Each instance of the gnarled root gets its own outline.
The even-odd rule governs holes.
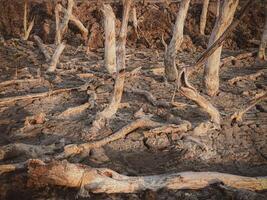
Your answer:
[[[198,189],[206,187],[212,184],[222,182],[226,185],[234,188],[251,190],[254,191],[267,189],[267,177],[247,177],[215,172],[186,172],[147,176],[138,176],[132,177],[119,174],[112,170],[105,168],[92,168],[85,165],[68,163],[67,161],[57,162],[46,164],[39,160],[29,160],[28,167],[29,180],[28,185],[41,186],[39,187],[49,184],[81,189],[85,192],[100,193],[134,193],[148,189],[155,191],[162,188],[173,189]]]

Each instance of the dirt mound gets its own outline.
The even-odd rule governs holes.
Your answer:
[[[179,4],[173,3],[168,5],[162,4],[145,4],[140,3],[136,4],[139,29],[137,35],[131,25],[128,35],[128,45],[134,47],[160,48],[163,49],[162,40],[162,36],[168,43],[171,37],[173,24],[175,23],[176,14],[179,8]],[[261,30],[264,24],[264,14],[263,3],[256,3],[254,8],[247,14],[231,37],[225,42],[224,47],[231,49],[235,49],[249,47],[254,47],[248,40],[260,40]],[[98,5],[95,3],[84,2],[78,4],[74,11],[75,14],[89,30],[89,46],[92,50],[103,46],[103,34],[102,15]],[[32,33],[40,36],[45,42],[54,43],[55,27],[55,20],[53,14],[54,3],[48,2],[38,3],[38,1],[32,0],[30,3],[30,18],[35,17],[35,24]],[[23,5],[22,1],[0,0],[0,29],[0,33],[6,37],[21,37],[23,30]],[[199,36],[199,18],[202,6],[198,1],[192,1],[186,21],[185,30],[185,35],[188,35],[181,50],[187,49],[194,50],[194,46],[199,47],[206,48],[208,39],[204,36]],[[79,46],[83,41],[78,29],[70,23],[70,29],[65,37],[71,45]],[[210,34],[215,21],[214,9],[215,5],[212,1],[209,8],[206,30],[206,34]],[[117,18],[117,28],[120,24],[119,20],[121,17],[121,5],[116,4],[112,5]]]

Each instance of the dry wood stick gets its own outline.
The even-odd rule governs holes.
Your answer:
[[[29,25],[29,28],[28,25],[27,13],[28,5],[28,0],[24,0],[24,19],[23,23],[24,29],[24,34],[23,38],[24,40],[28,40],[29,36],[34,24],[34,20],[36,19],[33,18]]]
[[[233,78],[229,80],[228,81],[229,84],[233,85],[237,82],[243,80],[251,80],[255,81],[258,77],[263,75],[267,72],[266,71],[264,68],[263,70],[259,70],[258,72],[251,74],[242,76],[238,76]]]
[[[57,47],[51,59],[50,65],[47,71],[50,72],[54,72],[56,69],[57,64],[59,60],[59,58],[65,48],[65,43],[63,42],[64,43],[60,43]]]
[[[187,189],[199,189],[204,188],[212,184],[221,182],[228,186],[239,189],[245,189],[255,191],[263,190],[267,189],[267,177],[248,177],[216,172],[190,172],[192,171],[168,174],[145,176],[128,176],[122,175],[108,168],[92,168],[88,166],[80,164],[72,164],[65,161],[57,162],[53,162],[46,164],[39,160],[31,160],[28,164],[28,173],[30,180],[27,185],[37,186],[56,185],[80,189],[85,192],[100,193],[135,193],[149,189],[150,190],[156,191],[163,188],[172,190]]]
[[[18,170],[27,168],[27,162],[21,162],[23,163],[8,164],[6,164],[0,165],[0,175],[2,175],[2,174],[11,172],[16,171]]]
[[[16,84],[29,83],[36,83],[44,81],[44,79],[42,78],[38,78],[36,79],[17,79],[5,81],[0,83],[0,88],[9,86],[10,85]]]

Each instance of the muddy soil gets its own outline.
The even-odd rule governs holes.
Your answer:
[[[106,137],[134,120],[134,115],[141,107],[144,112],[150,114],[160,122],[175,123],[185,119],[192,124],[192,130],[184,133],[168,133],[146,138],[143,134],[147,129],[138,129],[124,138],[113,142],[98,149],[94,149],[82,160],[77,157],[70,158],[69,162],[79,162],[94,167],[107,167],[126,175],[146,175],[187,171],[215,171],[247,176],[267,176],[267,101],[259,103],[245,114],[242,124],[230,124],[230,116],[249,102],[252,98],[266,90],[266,77],[267,63],[258,61],[254,54],[243,59],[233,60],[221,66],[221,89],[217,96],[211,98],[205,95],[202,84],[202,70],[190,77],[192,84],[218,108],[223,118],[221,130],[212,130],[194,135],[193,128],[209,119],[208,115],[177,92],[174,101],[186,105],[169,109],[154,106],[142,96],[128,91],[131,87],[149,91],[159,100],[171,101],[175,86],[164,81],[163,54],[163,46],[161,42],[161,34],[168,41],[171,34],[171,29],[178,6],[171,4],[167,10],[158,6],[137,7],[138,13],[144,13],[140,18],[140,26],[143,36],[138,39],[130,29],[128,36],[126,69],[141,68],[126,80],[125,89],[122,100],[122,106],[110,122],[108,128],[96,136],[92,135],[92,140]],[[104,109],[113,93],[114,77],[110,76],[104,68],[103,40],[102,35],[101,14],[96,7],[83,3],[76,13],[89,29],[91,34],[90,53],[86,53],[87,46],[80,46],[83,42],[80,36],[71,25],[66,37],[68,44],[60,59],[60,64],[55,74],[46,74],[47,63],[35,43],[13,38],[21,36],[22,17],[23,13],[19,5],[0,0],[0,10],[18,10],[15,15],[9,12],[10,15],[0,15],[0,30],[5,40],[0,41],[0,83],[9,80],[28,80],[21,83],[12,83],[0,88],[0,146],[15,143],[22,143],[40,145],[56,144],[60,148],[66,144],[83,142],[80,136],[89,129],[96,113]],[[229,188],[225,189],[218,185],[213,185],[201,190],[161,190],[157,192],[147,191],[138,194],[94,195],[84,198],[78,196],[77,190],[60,187],[31,188],[27,186],[27,173],[22,170],[15,173],[0,175],[0,199],[137,199],[184,199],[188,200],[213,199],[266,199],[267,192],[253,192]],[[248,40],[259,40],[264,18],[262,5],[256,5],[257,12],[251,11],[226,43],[222,57],[236,56],[243,53],[256,51],[255,46]],[[185,40],[177,57],[177,63],[184,65],[192,64],[206,47],[208,38],[198,35],[198,20],[195,16],[199,16],[201,5],[196,1],[190,9],[185,32]],[[39,35],[46,43],[51,53],[56,48],[53,44],[54,30],[53,14],[50,7],[37,4],[31,6],[39,6],[40,22],[34,28],[33,33]],[[73,90],[40,98],[22,100],[1,104],[4,98],[82,86],[88,86],[81,90]],[[82,112],[69,116],[61,115],[67,109],[87,103],[95,96],[94,104]],[[266,70],[255,80],[241,80],[233,84],[228,83],[232,78],[256,73],[261,70]],[[22,162],[28,160],[28,156],[18,156],[8,160],[0,161],[0,164]],[[206,33],[209,34],[214,23],[214,15],[211,11]],[[43,23],[50,25],[51,31],[44,35]],[[119,17],[120,7],[114,9]],[[4,5],[12,7],[3,9]]]

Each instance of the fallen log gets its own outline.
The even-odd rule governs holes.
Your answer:
[[[84,195],[88,195],[88,192],[97,193],[135,193],[149,189],[150,190],[156,191],[163,188],[172,190],[187,189],[201,189],[215,183],[222,183],[233,188],[244,189],[255,191],[258,191],[267,189],[267,177],[248,177],[216,172],[190,172],[192,171],[168,174],[145,176],[128,176],[122,175],[108,168],[94,168],[80,164],[72,164],[66,161],[57,162],[53,162],[46,164],[39,160],[30,160],[28,163],[28,174],[29,178],[28,185],[31,186],[40,187],[48,185],[55,185],[80,189],[80,194]]]
[[[266,70],[264,69],[262,70],[261,70],[255,73],[243,76],[238,76],[233,78],[229,80],[228,81],[229,84],[233,85],[238,82],[244,80],[250,80],[254,81],[259,77],[265,74]]]

